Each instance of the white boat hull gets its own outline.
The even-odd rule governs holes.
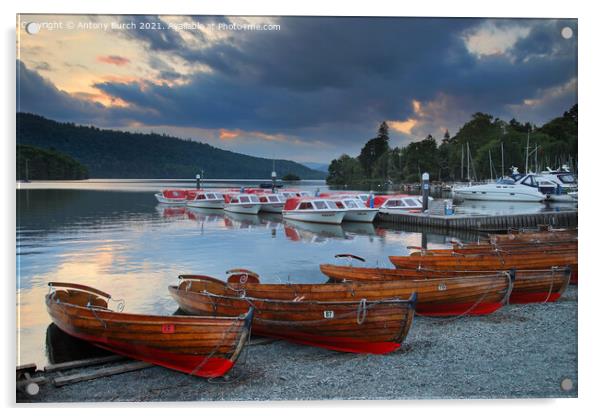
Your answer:
[[[283,217],[291,220],[309,222],[329,224],[341,224],[346,213],[346,211],[330,211],[318,212],[316,211],[306,212],[294,210],[295,211],[283,211]]]
[[[261,204],[225,204],[224,209],[225,211],[229,212],[245,214],[250,214],[254,215],[258,213],[261,207]]]
[[[547,197],[535,189],[532,192],[529,188],[522,186],[516,186],[508,185],[504,188],[496,189],[487,188],[482,190],[480,187],[462,188],[455,189],[453,192],[454,198],[458,198],[466,200],[501,201],[528,202],[541,202]]]
[[[569,194],[562,194],[558,195],[554,194],[550,194],[548,200],[554,202],[575,202],[575,198],[574,198]]]
[[[186,205],[191,207],[200,208],[219,209],[223,209],[225,204],[223,200],[189,200],[191,201],[187,201]]]
[[[345,214],[343,219],[344,221],[361,222],[372,223],[378,212],[378,209],[349,209]]]
[[[282,213],[283,207],[284,207],[284,203],[262,203],[260,209],[261,212],[274,213]]]
[[[187,201],[184,197],[184,199],[176,198],[178,199],[164,197],[161,193],[157,193],[154,195],[158,202],[163,204],[176,205],[186,205]]]

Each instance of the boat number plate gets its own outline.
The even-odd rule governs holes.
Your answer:
[[[324,314],[324,318],[329,319],[335,318],[334,317],[334,311],[329,310],[325,310],[323,314]]]
[[[175,325],[173,324],[163,324],[162,327],[162,333],[166,334],[170,334],[175,333]]]
[[[447,287],[446,286],[444,283],[440,283],[438,286],[438,290],[441,291],[445,291]]]

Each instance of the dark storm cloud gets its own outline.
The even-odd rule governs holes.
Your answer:
[[[73,119],[80,122],[87,121],[90,117],[94,117],[94,113],[102,110],[102,106],[94,104],[84,100],[77,99],[66,93],[57,89],[54,85],[39,75],[36,71],[28,69],[21,61],[17,60],[17,111],[28,112],[54,117],[61,119]]]
[[[144,112],[151,110],[129,109],[111,109],[91,100],[78,97],[60,90],[50,82],[41,76],[35,71],[30,69],[18,59],[16,63],[17,83],[16,109],[20,112],[26,112],[38,114],[62,121],[70,121],[85,124],[94,124],[102,126],[112,126],[134,121],[141,117],[145,117]]]
[[[530,32],[502,54],[478,56],[468,51],[464,39],[466,33],[476,30],[487,21],[480,19],[466,19],[285,17],[278,20],[280,31],[236,31],[221,33],[217,41],[200,32],[191,32],[204,47],[193,46],[177,31],[137,30],[124,33],[144,45],[151,57],[150,63],[164,81],[179,79],[177,68],[161,59],[158,54],[177,57],[190,66],[199,65],[207,67],[212,71],[186,75],[184,84],[168,84],[103,82],[95,85],[102,92],[130,103],[128,108],[104,109],[106,122],[132,120],[148,125],[161,125],[252,130],[293,135],[301,140],[320,137],[342,146],[354,141],[359,145],[381,120],[402,120],[413,115],[412,99],[427,103],[443,94],[456,97],[470,109],[503,115],[506,107],[537,96],[541,91],[564,84],[576,75],[576,36],[569,40],[560,37],[561,28],[568,25],[576,32],[576,21],[524,20],[492,20],[492,25],[529,27]],[[69,103],[73,117],[85,118],[90,113],[84,103]],[[234,21],[225,17],[193,17],[189,19],[204,24]],[[160,17],[122,17],[122,19],[167,25]],[[530,112],[531,117],[550,119],[558,114]],[[54,92],[67,101],[64,93]],[[37,82],[44,82],[38,75]]]

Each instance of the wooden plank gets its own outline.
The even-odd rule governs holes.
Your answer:
[[[66,362],[55,364],[51,364],[44,367],[44,372],[50,372],[63,371],[78,368],[88,367],[90,366],[120,361],[126,359],[125,357],[117,355],[109,355],[111,356],[99,357],[93,358]]]
[[[136,371],[153,366],[153,364],[139,361],[135,361],[124,364],[82,373],[59,377],[56,377],[53,381],[54,385],[58,387],[79,382],[93,380],[98,378],[121,374],[127,372]]]

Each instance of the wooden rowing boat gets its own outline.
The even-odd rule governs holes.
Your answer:
[[[568,244],[556,245],[552,246],[548,245],[534,244],[515,246],[508,246],[486,245],[481,244],[477,245],[454,246],[452,249],[422,249],[418,247],[407,247],[416,250],[409,255],[413,256],[442,255],[452,255],[488,253],[498,253],[517,254],[536,253],[537,255],[552,254],[572,254],[577,259],[577,246],[574,242]]]
[[[322,264],[319,269],[334,282],[349,281],[367,282],[424,279],[434,279],[464,277],[477,277],[498,272],[499,271],[460,271],[456,270],[440,271],[429,271],[422,269],[393,269],[357,267]],[[544,270],[522,270],[514,271],[515,279],[509,299],[509,303],[518,304],[540,302],[553,302],[562,296],[568,285],[571,273],[569,268],[560,269],[556,267]]]
[[[51,293],[46,295],[46,305],[53,322],[62,330],[70,335],[92,343],[100,347],[125,356],[201,377],[215,377],[224,375],[232,368],[240,354],[248,338],[254,313],[252,308],[248,307],[235,317],[215,317],[159,316],[123,313],[107,309],[111,295],[94,288],[78,284],[51,282]]]
[[[362,297],[342,296],[334,296],[335,300],[322,300],[319,291],[315,296],[310,289],[302,294],[294,291],[301,285],[265,285],[258,283],[226,283],[208,276],[179,276],[182,280],[179,285],[169,287],[170,293],[184,311],[193,314],[218,316],[234,314],[253,306],[257,312],[252,325],[254,333],[265,336],[279,338],[298,343],[346,352],[383,354],[398,350],[410,329],[415,310],[416,295],[412,294],[405,300],[392,298],[388,299],[370,300]]]
[[[369,301],[378,301],[390,299],[409,299],[413,293],[417,294],[416,312],[423,315],[437,316],[480,315],[492,313],[504,305],[512,289],[512,281],[508,274],[502,273],[474,278],[459,277],[451,279],[424,279],[382,282],[353,282],[334,284],[269,284],[259,283],[259,277],[254,273],[240,269],[230,279],[240,276],[246,280],[245,284],[237,283],[225,283],[220,280],[206,276],[183,276],[191,285],[189,292],[206,292],[219,297],[233,298],[238,299],[242,297],[273,301],[300,302],[332,302],[349,301],[356,302],[362,299]],[[202,294],[196,299],[208,301],[210,299]],[[261,308],[258,309],[256,319],[261,318]],[[183,306],[184,311],[193,306],[188,304]],[[182,300],[176,297],[176,301],[182,306]],[[176,287],[169,287],[173,294]]]
[[[506,270],[513,269],[520,270],[547,269],[553,267],[571,267],[571,283],[577,283],[577,253],[572,251],[568,252],[548,253],[539,253],[535,252],[521,253],[509,252],[503,253],[499,252],[485,253],[420,256],[390,256],[389,258],[396,268],[408,269],[425,268],[432,271],[441,270],[455,270],[459,271],[472,270],[480,271],[485,270]]]
[[[564,230],[524,232],[501,234],[489,234],[489,242],[493,243],[516,242],[535,242],[533,243],[548,241],[577,241],[578,235],[576,230],[562,229]]]

